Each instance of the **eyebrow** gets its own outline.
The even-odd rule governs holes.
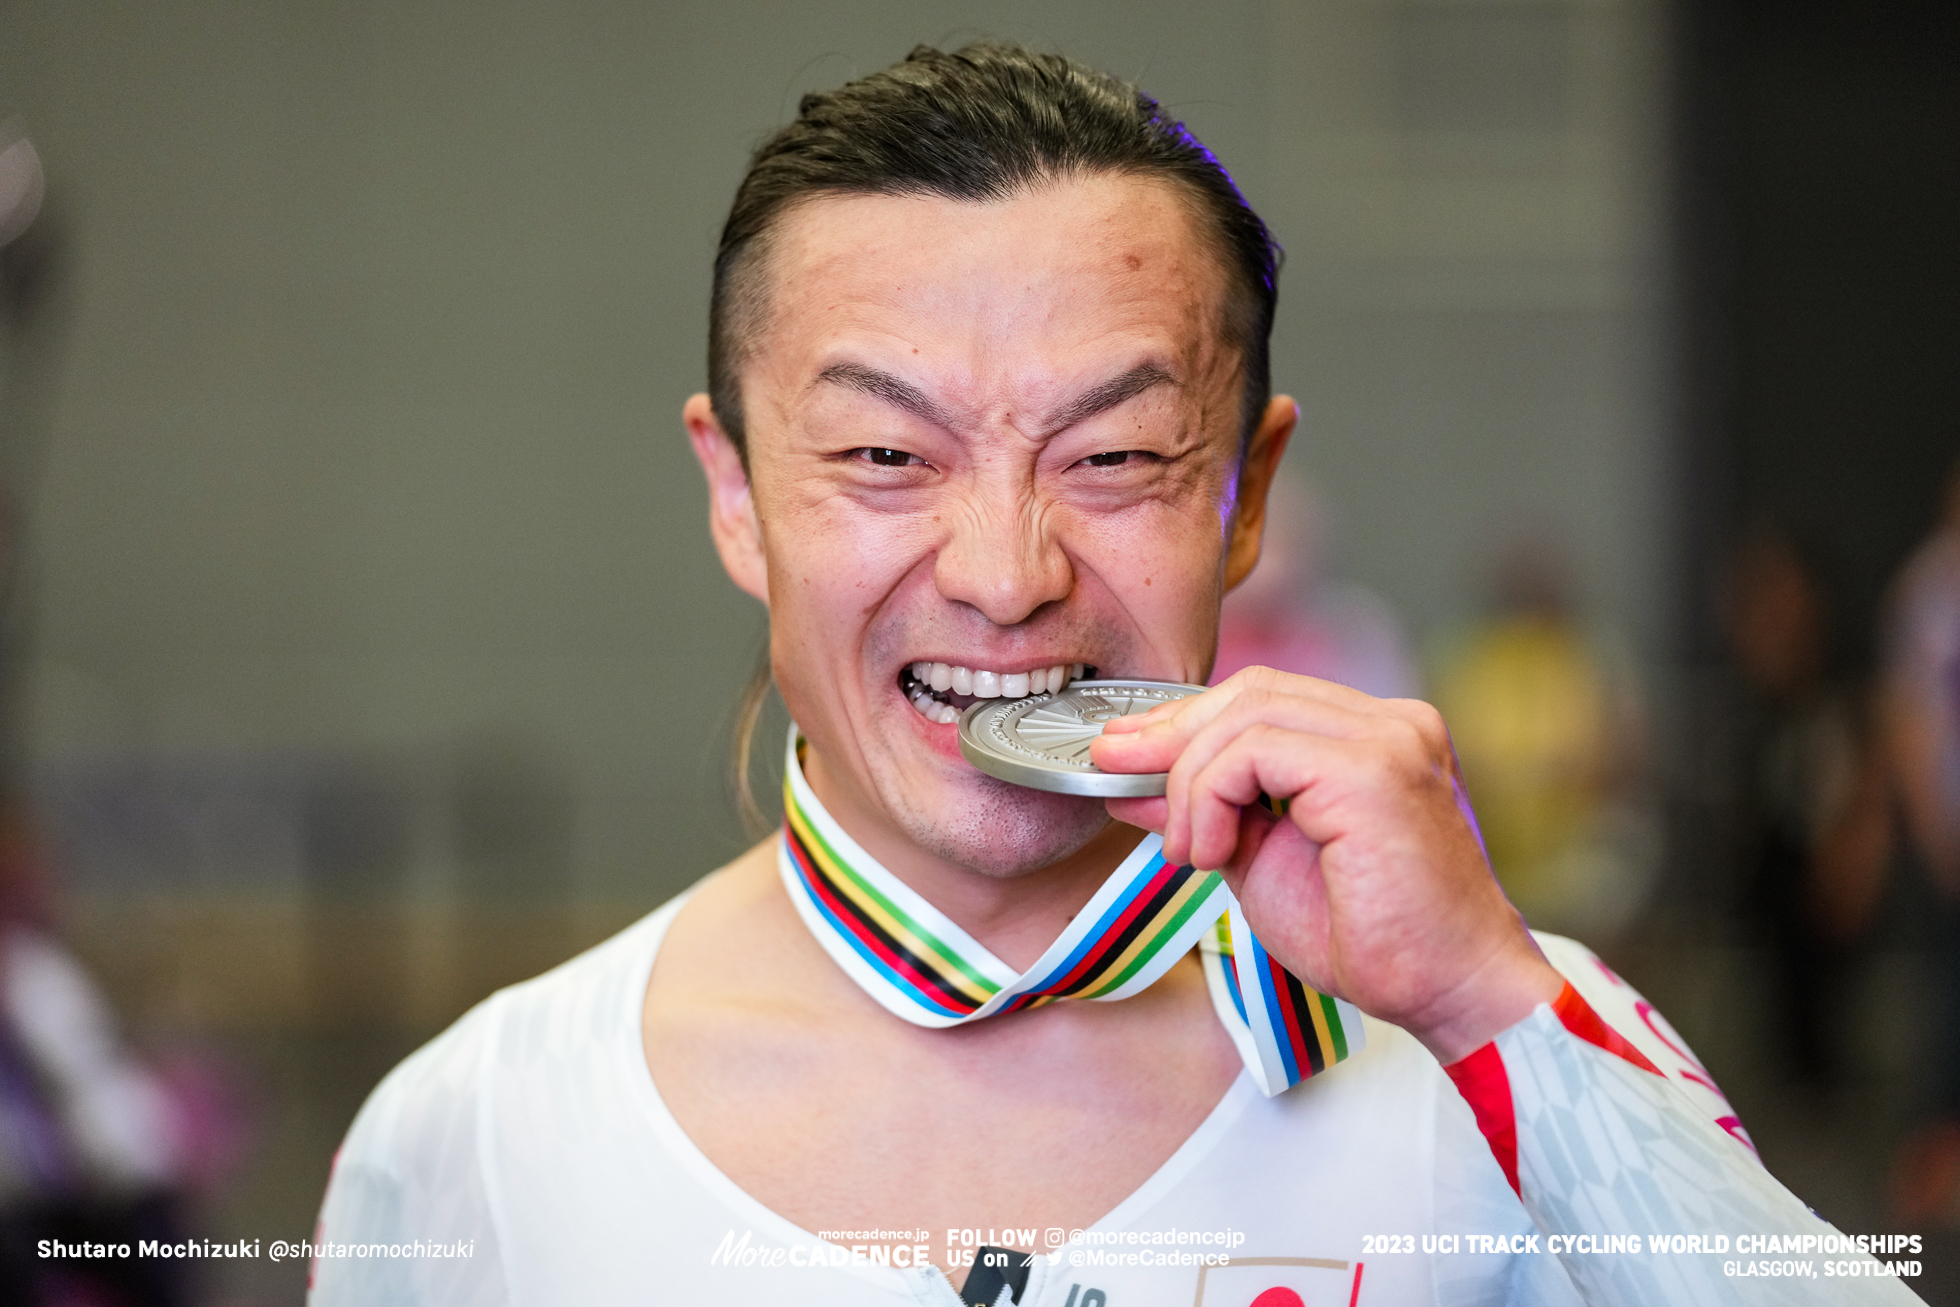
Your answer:
[[[949,414],[915,386],[891,374],[859,364],[841,363],[827,366],[818,373],[812,384],[831,382],[880,399],[944,429],[955,425]],[[1174,377],[1156,364],[1144,363],[1096,386],[1064,406],[1045,424],[1050,433],[1063,430],[1111,409],[1158,385],[1178,385]]]
[[[1094,387],[1065,406],[1048,423],[1050,431],[1060,431],[1120,405],[1135,396],[1161,384],[1176,385],[1175,379],[1166,371],[1154,364],[1144,363]]]
[[[828,382],[841,385],[882,400],[943,428],[951,428],[954,424],[950,416],[918,388],[891,374],[858,364],[841,363],[827,366],[817,374],[812,385]]]

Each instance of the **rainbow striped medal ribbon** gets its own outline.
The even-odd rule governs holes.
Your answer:
[[[827,813],[802,774],[798,732],[792,726],[785,775],[785,823],[778,864],[786,889],[806,925],[835,962],[888,1011],[918,1026],[942,1028],[1068,998],[1100,1000],[1124,999],[1147,988],[1194,946],[1199,946],[1214,1007],[1263,1093],[1274,1096],[1358,1051],[1365,1041],[1359,1013],[1351,1004],[1305,987],[1267,954],[1246,926],[1235,899],[1218,874],[1169,865],[1161,855],[1161,837],[1149,834],[1111,875],[1039,960],[1024,973],[1009,967],[864,851]]]

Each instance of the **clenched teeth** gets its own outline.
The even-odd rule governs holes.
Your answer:
[[[901,677],[901,686],[914,706],[926,719],[943,724],[954,723],[965,705],[952,702],[953,695],[969,699],[1016,698],[1059,691],[1071,681],[1083,678],[1087,669],[1084,663],[1062,664],[1021,672],[1008,673],[931,661],[913,662]]]

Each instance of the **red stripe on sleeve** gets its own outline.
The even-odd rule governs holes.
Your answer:
[[[1664,1074],[1641,1051],[1602,1020],[1568,981],[1552,1007],[1555,1014],[1570,1033],[1656,1075]]]
[[[1517,1157],[1517,1132],[1512,1095],[1506,1070],[1496,1044],[1492,1041],[1444,1069],[1472,1110],[1477,1124],[1512,1189],[1521,1196]]]

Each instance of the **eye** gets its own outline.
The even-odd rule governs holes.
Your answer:
[[[1082,461],[1087,465],[1094,467],[1109,467],[1121,465],[1129,460],[1133,451],[1108,451],[1089,456]]]
[[[865,447],[853,451],[853,456],[877,466],[888,467],[899,467],[924,464],[924,460],[906,451],[888,448]]]

